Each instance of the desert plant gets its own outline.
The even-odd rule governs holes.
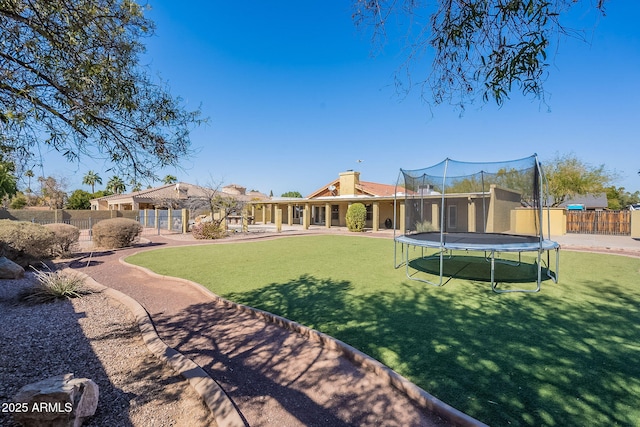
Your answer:
[[[194,224],[191,229],[192,236],[196,239],[218,239],[224,237],[226,234],[224,230],[219,222],[213,221],[215,222],[202,222]]]
[[[348,208],[346,215],[346,224],[349,231],[358,232],[364,231],[366,220],[366,207],[361,203],[352,203]]]
[[[65,299],[77,298],[91,292],[84,286],[84,278],[76,274],[63,271],[38,271],[34,269],[38,284],[32,287],[25,289],[19,296],[20,300],[31,304],[35,304],[51,302],[60,299]]]
[[[425,220],[421,222],[416,222],[415,227],[416,225],[416,231],[419,233],[424,232],[428,232],[437,231],[436,226],[435,228],[431,222],[432,221]]]
[[[44,225],[55,234],[53,246],[53,255],[59,256],[71,253],[77,246],[80,233],[79,228],[68,224],[58,223]]]
[[[25,221],[16,221],[8,220],[0,220],[0,255],[9,259],[24,267],[38,262],[51,256],[55,238],[54,232],[41,225]]]
[[[142,231],[142,227],[139,222],[131,219],[123,218],[113,218],[106,220],[100,221],[92,227],[92,233],[94,245],[99,247],[112,249],[126,247],[131,245],[135,242]]]

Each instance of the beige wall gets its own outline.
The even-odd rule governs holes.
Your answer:
[[[489,213],[487,219],[487,232],[516,232],[512,228],[511,211],[521,206],[520,199],[521,199],[521,195],[510,190],[507,190],[491,185],[491,196],[489,204]]]
[[[631,237],[634,238],[640,238],[640,211],[636,210],[632,211],[631,212]]]
[[[519,208],[511,211],[511,220],[514,226],[512,232],[519,234],[527,234],[532,235],[537,233],[536,225],[539,221],[537,217],[538,213],[535,209]],[[566,211],[562,208],[550,208],[548,216],[545,209],[543,213],[543,217],[542,230],[546,238],[549,225],[548,217],[550,220],[550,228],[551,236],[563,235],[566,234]]]

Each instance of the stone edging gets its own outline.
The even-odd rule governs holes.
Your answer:
[[[224,305],[228,308],[236,309],[240,312],[251,314],[261,319],[303,336],[308,339],[319,343],[326,348],[337,351],[354,363],[384,379],[389,384],[405,395],[418,406],[434,413],[456,426],[482,427],[487,425],[456,409],[435,397],[383,364],[364,353],[345,343],[328,335],[285,318],[268,312],[230,301],[212,292],[200,284],[186,279],[158,274],[144,267],[127,263],[122,256],[118,260],[125,266],[135,268],[155,278],[163,279],[167,278],[190,285],[206,296]],[[136,255],[132,254],[125,257]]]
[[[85,278],[85,282],[89,287],[118,301],[128,308],[135,318],[145,344],[151,353],[186,379],[196,392],[202,398],[214,417],[218,426],[223,427],[246,427],[246,424],[229,397],[219,385],[197,364],[163,342],[158,335],[148,313],[136,300],[121,292],[103,285],[84,273],[72,270],[74,274],[79,274]]]

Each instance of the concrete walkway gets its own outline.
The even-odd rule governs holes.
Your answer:
[[[615,236],[601,235],[579,234],[566,234],[561,236],[552,236],[551,239],[556,241],[560,244],[562,248],[571,249],[592,249],[600,251],[619,251],[640,252],[640,239],[635,239],[628,236]]]

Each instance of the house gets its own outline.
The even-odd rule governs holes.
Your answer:
[[[117,194],[106,196],[91,200],[91,210],[133,210],[177,208],[189,208],[191,200],[198,199],[208,199],[216,192],[246,202],[253,200],[265,200],[269,198],[265,195],[255,191],[247,192],[245,187],[235,184],[228,185],[218,190],[182,182],[169,184],[126,194]]]
[[[564,208],[568,210],[604,210],[608,208],[608,201],[605,193],[599,193],[595,194],[577,195],[566,200],[562,203],[559,206]],[[582,209],[576,209],[579,205]]]
[[[350,204],[359,202],[365,205],[367,213],[365,226],[375,231],[396,226],[400,230],[415,230],[416,224],[412,223],[412,210],[428,211],[427,217],[432,224],[439,224],[442,211],[443,196],[430,188],[422,188],[411,192],[395,185],[361,181],[359,172],[349,170],[339,174],[338,178],[322,186],[304,198],[272,198],[268,201],[259,203],[262,212],[262,222],[275,222],[277,210],[282,211],[282,222],[286,224],[301,224],[306,228],[313,224],[327,227],[346,226],[346,213]],[[480,231],[486,222],[486,231],[508,231],[512,229],[511,210],[521,207],[519,192],[492,186],[489,192],[447,194],[444,199],[445,207],[445,227],[451,231]],[[256,215],[258,222],[260,216]]]
[[[267,202],[263,204],[263,222],[275,222],[276,210],[283,210],[283,223],[291,224],[316,225],[323,225],[329,228],[333,226],[346,226],[346,213],[350,204],[357,202],[363,203],[367,210],[367,227],[378,229],[382,227],[392,228],[395,186],[364,181],[360,181],[360,172],[350,170],[340,173],[338,178],[324,185],[304,198],[283,198],[273,197]]]

